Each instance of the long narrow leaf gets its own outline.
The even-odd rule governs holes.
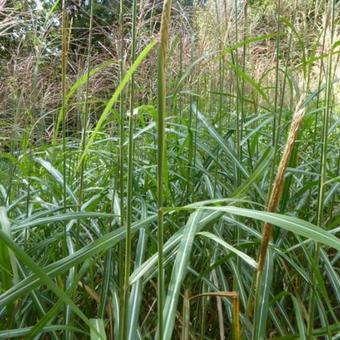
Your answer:
[[[106,120],[114,105],[118,99],[122,91],[128,83],[134,73],[142,62],[148,55],[158,42],[157,40],[154,40],[148,44],[137,58],[130,68],[126,73],[124,77],[118,86],[116,90],[107,104],[96,125],[84,149],[84,151],[80,159],[79,164],[80,164],[87,154],[97,134]]]
[[[312,239],[316,241],[340,251],[340,242],[338,238],[328,231],[325,230],[301,219],[276,213],[272,213],[263,211],[254,210],[238,207],[227,206],[223,207],[202,207],[198,209],[221,211],[231,214],[255,219],[270,223],[284,229],[301,236]]]
[[[177,305],[181,286],[186,274],[194,239],[199,225],[199,222],[202,217],[202,212],[198,211],[191,214],[185,227],[173,267],[170,281],[164,307],[164,321],[163,340],[171,340],[175,321]]]

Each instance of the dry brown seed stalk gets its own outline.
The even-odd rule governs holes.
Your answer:
[[[210,292],[202,293],[189,297],[189,301],[196,298],[208,296],[212,296],[230,298],[232,302],[232,312],[233,318],[232,322],[233,328],[233,339],[236,340],[240,340],[241,338],[240,325],[240,319],[239,314],[240,316],[239,300],[238,293],[235,291],[219,291],[215,292]]]
[[[304,100],[304,97],[301,97],[294,113],[287,140],[285,147],[278,169],[273,186],[270,198],[268,203],[267,210],[269,212],[276,212],[278,206],[280,201],[284,185],[284,177],[289,161],[291,155],[294,148],[295,142],[304,117],[305,112],[305,108],[302,104]],[[258,261],[258,273],[262,272],[264,265],[269,242],[271,238],[272,232],[272,224],[265,222],[262,234],[262,238]]]

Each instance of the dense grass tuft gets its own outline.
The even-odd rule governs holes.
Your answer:
[[[0,0],[0,97],[3,104],[0,111],[0,338],[105,339],[335,339],[339,333],[340,282],[339,277],[339,172],[340,168],[339,119],[339,4],[336,0],[272,1],[209,1],[193,4],[189,1],[83,1],[28,1]]]

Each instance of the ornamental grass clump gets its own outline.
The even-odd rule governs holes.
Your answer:
[[[136,0],[130,1],[0,1],[0,124],[0,338],[105,339],[335,339],[339,331],[340,282],[337,267],[339,256],[339,107],[339,5],[335,0],[303,1],[231,1],[209,0],[204,2]]]

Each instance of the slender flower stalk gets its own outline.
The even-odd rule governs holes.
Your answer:
[[[88,124],[89,114],[89,104],[88,102],[90,85],[89,85],[91,62],[92,42],[93,20],[93,0],[90,0],[90,16],[89,27],[88,44],[88,48],[86,66],[87,71],[86,86],[85,94],[84,111],[82,122],[83,126],[82,127],[82,134],[81,147],[82,153],[84,152],[86,143],[86,136]],[[84,175],[85,167],[85,158],[82,158],[80,168],[80,190],[79,207],[81,207],[83,200]]]
[[[66,0],[62,0],[62,24],[61,28],[62,32],[61,34],[62,42],[62,63],[61,67],[62,75],[61,83],[62,97],[62,106],[61,110],[62,118],[62,165],[63,187],[63,209],[66,213],[67,188],[66,181],[67,183],[66,152],[67,151],[66,144],[66,126],[67,116],[66,101],[67,81],[66,77],[67,73],[67,65],[68,43],[68,22],[66,6]],[[64,228],[64,233],[63,252],[66,257],[67,251],[67,228],[65,223]],[[67,304],[65,314],[65,323],[69,324],[68,323],[71,317],[71,309]],[[69,331],[65,331],[65,338],[69,339],[71,335]],[[72,275],[72,272],[69,274]]]
[[[129,300],[129,282],[131,259],[131,247],[132,237],[131,233],[132,219],[133,191],[133,172],[134,150],[133,132],[134,130],[134,118],[133,113],[135,102],[135,86],[134,75],[132,75],[130,83],[129,123],[128,140],[128,166],[127,189],[127,199],[126,222],[125,256],[124,269],[124,283],[122,307],[122,321],[121,325],[122,329],[121,335],[123,340],[127,338],[128,330],[128,316],[129,310],[128,306]],[[132,7],[132,33],[131,56],[131,63],[134,63],[136,56],[136,30],[137,8],[137,0],[133,0]]]
[[[67,199],[66,184],[67,177],[66,174],[66,119],[67,121],[66,113],[67,115],[66,108],[66,87],[67,87],[66,83],[67,63],[68,41],[67,14],[66,5],[66,1],[64,0],[62,2],[62,85],[61,83],[62,91],[62,107],[61,111],[62,115],[62,143],[63,165],[63,206],[66,211],[66,197]]]
[[[158,308],[158,339],[163,340],[163,317],[164,295],[164,284],[163,261],[164,226],[163,214],[164,198],[164,189],[165,185],[164,181],[165,165],[165,145],[166,141],[165,128],[166,104],[166,65],[168,42],[168,35],[171,13],[171,0],[164,0],[160,32],[160,40],[158,62],[158,109],[157,132],[158,143],[157,150],[157,180],[158,212],[158,284],[157,288]]]
[[[125,130],[124,108],[125,102],[125,91],[122,91],[120,96],[119,111],[120,120],[119,131],[120,138],[119,139],[119,183],[120,211],[120,223],[122,227],[125,221],[124,200],[125,197],[124,192],[124,163],[125,159],[124,154]],[[125,48],[124,39],[124,0],[120,0],[119,21],[120,47],[119,56],[120,54],[119,71],[120,82],[122,82],[125,73],[124,70],[125,69],[124,62],[124,46]],[[119,263],[118,267],[119,279],[119,292],[122,297],[124,293],[124,242],[119,242]],[[123,306],[123,301],[121,302],[119,311],[120,315],[120,320],[123,320],[123,315],[124,311]],[[122,335],[122,327],[120,327],[120,335]]]
[[[278,121],[277,114],[278,109],[279,89],[280,91],[279,84],[279,72],[280,60],[279,56],[280,52],[280,33],[281,29],[280,18],[280,13],[281,7],[280,0],[278,0],[277,3],[277,9],[276,14],[277,18],[277,27],[276,44],[276,48],[275,55],[276,53],[275,74],[275,84],[274,103],[274,107],[273,128],[272,144],[275,148],[276,142],[278,138],[278,134],[277,121]],[[273,164],[275,165],[275,161]],[[276,157],[275,154],[274,157]]]
[[[241,95],[240,90],[239,67],[239,56],[238,49],[235,49],[235,52],[233,56],[233,61],[235,68],[235,78],[236,98],[235,96],[236,104],[236,128],[235,135],[236,139],[235,143],[237,156],[239,161],[241,160],[241,134],[240,123],[241,119],[240,114],[240,101]],[[235,44],[238,44],[239,40],[239,21],[238,23],[239,18],[238,14],[239,10],[239,4],[238,0],[234,0],[235,20]],[[236,180],[236,185],[239,186],[241,179],[241,175],[239,169],[237,169]]]

